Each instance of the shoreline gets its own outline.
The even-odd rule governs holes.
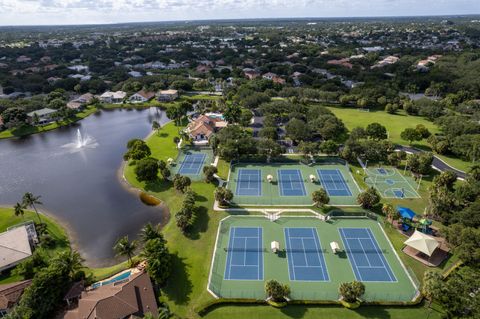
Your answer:
[[[66,124],[61,124],[51,128],[39,131],[32,132],[16,136],[12,134],[12,136],[1,136],[1,135],[4,131],[0,133],[0,140],[19,139],[38,134],[46,133],[52,131],[62,128],[68,127],[77,123],[95,114],[101,110],[103,109],[98,107],[97,107],[93,107],[96,109],[91,112],[83,117],[78,118]],[[46,126],[53,124],[51,123]]]
[[[71,249],[80,252],[78,248],[77,238],[76,233],[70,225],[65,221],[62,218],[58,217],[53,213],[47,209],[42,206],[38,208],[38,213],[42,216],[44,216],[51,220],[55,223],[59,225],[65,233],[68,239],[68,242]],[[0,204],[0,208],[14,209],[14,205]],[[29,208],[27,210],[34,212],[36,212]]]

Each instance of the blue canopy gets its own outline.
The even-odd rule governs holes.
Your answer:
[[[413,218],[416,214],[411,209],[404,207],[397,206],[397,210],[403,219],[404,218],[412,220]]]

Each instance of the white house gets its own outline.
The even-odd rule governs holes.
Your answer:
[[[0,234],[0,272],[13,267],[32,255],[32,248],[30,243],[28,231],[26,226],[20,226],[4,232]]]
[[[99,98],[101,102],[108,103],[118,104],[122,103],[125,98],[127,94],[126,92],[122,91],[110,92],[112,91],[105,91]]]
[[[155,94],[156,93],[143,90],[140,91],[132,95],[128,98],[128,102],[131,103],[142,103],[147,102],[156,96],[155,95]]]
[[[57,117],[57,110],[55,110],[49,108],[45,108],[37,110],[36,110],[26,114],[28,118],[31,123],[35,117],[35,115],[38,119],[38,124],[45,124],[54,121]]]

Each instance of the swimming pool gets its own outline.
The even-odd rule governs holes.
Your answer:
[[[109,285],[110,284],[126,279],[131,276],[131,271],[127,271],[127,272],[122,273],[119,275],[108,280],[97,282],[91,285],[93,286],[90,286],[94,289],[98,288],[101,286]]]

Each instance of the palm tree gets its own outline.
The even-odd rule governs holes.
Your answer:
[[[136,240],[130,242],[127,235],[117,240],[117,241],[114,246],[114,250],[115,250],[117,256],[125,256],[127,257],[130,264],[131,264],[134,253],[138,245]]]
[[[72,276],[79,270],[83,268],[82,264],[84,260],[77,251],[73,250],[70,250],[59,253],[55,261],[57,265],[58,264],[62,264],[71,276]]]
[[[163,236],[160,231],[160,226],[158,225],[154,226],[153,224],[149,223],[147,223],[141,230],[140,235],[142,242],[146,242],[149,240],[159,238],[163,240]]]
[[[24,212],[25,206],[21,203],[19,203],[17,202],[14,207],[14,212],[15,216],[21,216],[23,219],[24,217],[25,210]]]
[[[153,121],[152,124],[152,130],[155,130],[158,136],[158,134],[161,128],[161,126],[158,121]]]
[[[29,192],[28,192],[23,195],[23,200],[22,198],[23,204],[26,207],[31,206],[35,211],[40,223],[42,222],[39,214],[35,205],[36,204],[37,204],[41,205],[42,203],[39,199],[42,197],[40,196],[36,196]]]

